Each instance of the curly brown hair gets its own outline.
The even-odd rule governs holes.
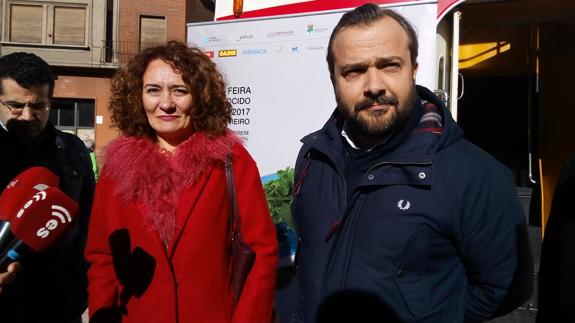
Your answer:
[[[149,123],[142,104],[143,76],[150,62],[157,59],[161,59],[182,74],[182,78],[194,98],[194,107],[191,112],[193,132],[204,132],[211,136],[218,136],[224,134],[228,123],[231,121],[231,105],[226,96],[225,90],[226,86],[222,75],[218,72],[214,63],[198,47],[189,47],[185,44],[175,41],[171,41],[164,45],[147,48],[139,53],[129,61],[127,65],[116,73],[112,80],[111,97],[109,108],[113,125],[117,127],[123,134],[131,136],[144,136],[155,139],[156,133]]]

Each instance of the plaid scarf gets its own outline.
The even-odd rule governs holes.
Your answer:
[[[419,123],[413,132],[416,133],[426,132],[430,132],[436,134],[443,134],[442,116],[440,109],[436,105],[431,102],[427,101],[422,101],[423,115],[421,118]]]

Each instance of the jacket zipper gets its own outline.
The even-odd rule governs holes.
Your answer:
[[[344,176],[340,172],[332,161],[335,171],[340,178],[343,185],[343,194],[342,203],[339,208],[343,210],[343,215],[338,217],[334,220],[330,226],[330,228],[327,233],[324,240],[326,243],[334,236],[341,224],[345,216],[348,203],[347,198],[347,183]]]
[[[345,178],[337,168],[334,163],[329,156],[329,155],[322,152],[318,149],[314,147],[310,149],[314,149],[328,158],[333,166],[334,171],[338,175],[341,180],[343,184],[343,198],[339,198],[342,203],[340,206],[344,213],[345,214],[347,206],[347,184]],[[311,162],[312,158],[311,150],[305,155],[308,160],[304,169],[294,188],[294,196],[299,195],[304,179],[308,172]],[[344,216],[343,215],[336,218],[332,223],[324,239],[326,243],[331,239],[336,232]],[[298,223],[299,226],[299,220]]]

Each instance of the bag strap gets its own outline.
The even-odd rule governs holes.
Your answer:
[[[238,208],[233,169],[232,164],[232,160],[231,155],[227,155],[225,163],[225,169],[227,189],[227,196],[229,208],[229,225],[231,232],[231,236],[230,243],[235,240],[241,239],[240,234],[240,220]]]

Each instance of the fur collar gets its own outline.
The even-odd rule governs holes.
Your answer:
[[[166,245],[173,239],[176,227],[175,215],[180,195],[183,189],[194,184],[199,176],[217,161],[224,161],[227,155],[231,153],[233,145],[242,141],[229,130],[225,135],[210,139],[205,133],[195,133],[190,138],[179,145],[173,154],[159,148],[156,143],[146,138],[123,136],[112,141],[106,148],[104,153],[105,171],[115,182],[114,194],[118,196],[123,202],[137,200],[141,212],[145,215],[148,229],[157,230]]]

